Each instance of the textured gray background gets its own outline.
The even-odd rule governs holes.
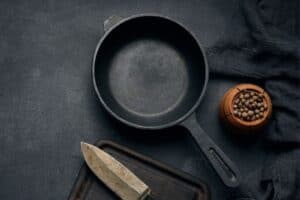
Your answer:
[[[230,26],[230,18],[236,7],[236,2],[232,0],[221,0],[165,1],[160,0],[142,1],[64,0],[48,0],[24,1],[0,0],[0,200],[29,200],[38,199],[51,200],[66,199],[83,161],[80,152],[80,141],[94,142],[99,139],[110,139],[201,178],[210,185],[213,199],[222,199],[227,190],[222,188],[218,179],[188,135],[183,129],[174,128],[169,130],[162,131],[163,135],[155,133],[139,134],[141,132],[124,126],[110,118],[100,105],[93,91],[91,80],[91,65],[92,55],[97,42],[103,33],[103,21],[111,15],[129,16],[137,13],[153,12],[168,16],[186,25],[200,40],[206,48],[214,43],[220,36],[226,26]],[[228,88],[239,80],[224,80],[219,77],[211,77],[208,87],[208,91],[198,111],[198,119],[203,127],[223,150],[236,162],[243,174],[248,174],[260,167],[265,154],[259,139],[251,143],[242,143],[233,139],[221,127],[218,118],[218,104],[221,97]]]

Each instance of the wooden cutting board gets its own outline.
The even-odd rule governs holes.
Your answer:
[[[171,168],[159,162],[142,155],[122,146],[110,141],[98,141],[96,145],[114,157],[133,172],[151,188],[151,196],[156,200],[206,200],[210,199],[208,188],[203,182],[187,174],[173,168]],[[116,195],[107,188],[88,168],[85,163],[81,169],[72,189],[68,199],[71,200],[115,200],[119,199]]]

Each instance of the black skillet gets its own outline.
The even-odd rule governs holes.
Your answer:
[[[205,92],[209,76],[207,61],[203,50],[200,44],[192,33],[187,30],[184,26],[166,17],[152,15],[138,15],[120,20],[109,28],[99,42],[94,55],[92,71],[94,87],[101,102],[108,112],[117,119],[126,124],[136,128],[153,130],[166,128],[175,125],[186,127],[190,132],[205,155],[225,185],[229,187],[238,187],[240,180],[240,176],[237,168],[233,163],[202,129],[197,122],[195,115],[195,110],[198,106]]]

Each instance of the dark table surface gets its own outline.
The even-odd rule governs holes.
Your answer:
[[[91,80],[91,65],[92,55],[97,42],[103,33],[103,21],[111,15],[127,16],[148,12],[157,13],[168,16],[186,25],[200,40],[206,48],[217,40],[226,26],[230,26],[230,18],[236,7],[237,1],[231,0],[155,1],[77,0],[14,1],[10,0],[0,0],[0,153],[0,200],[67,199],[80,167],[84,163],[80,151],[80,141],[93,142],[100,139],[107,139],[117,142],[200,178],[210,186],[213,199],[221,199],[226,191],[195,145],[193,141],[186,131],[177,127],[159,132],[145,132],[124,126],[114,120],[103,110],[94,93]],[[218,116],[218,102],[227,89],[241,80],[228,80],[212,75],[208,85],[207,93],[198,111],[199,122],[215,141],[238,166],[243,174],[248,174],[260,168],[266,155],[260,138],[248,143],[235,140],[221,127]]]

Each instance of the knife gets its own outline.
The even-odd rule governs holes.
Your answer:
[[[87,143],[81,142],[81,150],[83,154],[85,160],[88,166],[95,175],[109,188],[123,200],[143,200],[147,199],[148,200],[153,199],[149,196],[150,194],[150,188],[132,172],[122,164],[110,155],[97,147],[93,145]]]

